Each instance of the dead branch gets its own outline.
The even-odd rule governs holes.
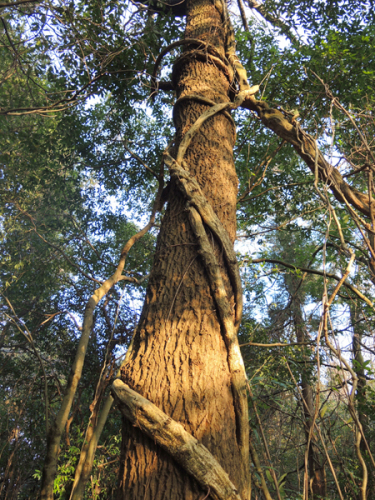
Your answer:
[[[163,412],[148,400],[131,389],[119,379],[116,379],[112,386],[112,393],[122,414],[132,423],[176,460],[201,486],[204,491],[210,490],[211,497],[216,500],[241,500],[237,490],[230,480],[227,474],[210,452],[179,424]]]

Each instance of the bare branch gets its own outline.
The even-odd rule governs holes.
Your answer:
[[[281,30],[282,34],[286,36],[290,41],[294,45],[298,48],[300,46],[300,42],[294,34],[289,26],[284,21],[270,13],[265,7],[264,5],[252,0],[247,0],[249,7],[255,10],[267,21],[274,26],[275,26]]]
[[[255,263],[266,262],[270,263],[279,264],[287,268],[295,270],[300,270],[300,271],[324,277],[331,278],[339,282],[343,279],[331,273],[326,272],[294,265],[277,259],[271,259],[262,258],[258,259],[255,259],[250,262]],[[366,302],[371,308],[375,308],[374,304],[364,295],[356,288],[352,285],[348,283],[344,282],[343,285],[349,289],[354,293],[362,300]]]

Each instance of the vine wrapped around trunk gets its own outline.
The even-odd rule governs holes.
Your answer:
[[[230,66],[225,72],[226,58],[227,16],[210,0],[192,0],[187,2],[187,25],[185,35],[187,39],[201,40],[211,47],[219,64],[211,56],[201,57],[196,51],[197,43],[184,45],[185,49],[174,68],[173,77],[178,102],[174,114],[176,130],[175,161],[168,157],[171,174],[169,201],[159,235],[144,306],[129,358],[122,371],[122,381],[138,394],[149,401],[170,418],[183,425],[184,429],[203,445],[226,472],[242,500],[250,498],[247,401],[246,396],[246,378],[236,336],[242,309],[241,290],[233,247],[236,229],[236,199],[238,183],[233,160],[235,129],[233,121],[226,111],[234,108],[242,101],[243,95],[233,103],[229,96],[234,94],[230,75],[236,72]],[[171,455],[124,417],[119,498],[126,500],[142,498],[146,500],[182,498],[192,500],[207,493],[196,480],[178,465]]]

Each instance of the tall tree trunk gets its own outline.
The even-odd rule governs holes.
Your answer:
[[[186,200],[172,181],[167,209],[163,220],[142,314],[134,339],[131,355],[122,373],[123,381],[174,419],[211,451],[229,475],[244,500],[249,498],[249,461],[241,459],[240,439],[233,397],[227,350],[222,334],[216,305],[213,299],[205,269],[197,251],[197,241],[190,226],[186,208]],[[168,455],[124,419],[119,493],[118,498],[124,500],[178,500],[195,500],[205,493]],[[197,180],[233,242],[236,230],[236,209],[237,179],[233,159],[233,148],[235,141],[235,130],[231,118],[222,112],[205,123],[193,140],[185,156],[186,168]],[[217,103],[229,101],[230,83],[222,65],[212,63],[212,58],[196,51],[197,47],[189,46],[175,64],[173,74],[178,99],[187,96],[175,108],[176,146],[196,120],[210,106],[188,96],[198,95]],[[187,17],[186,38],[198,38],[212,44],[224,57],[225,51],[225,28],[222,15],[211,0],[190,0],[187,5]],[[233,307],[234,301],[227,270],[218,242],[209,234],[213,252],[220,263],[221,272]]]
[[[356,397],[358,409],[358,418],[366,438],[368,440],[368,418],[365,411],[367,397],[366,392],[367,388],[364,364],[365,363],[362,352],[361,344],[363,340],[363,333],[361,324],[358,322],[360,314],[358,305],[355,303],[350,305],[350,313],[353,330],[353,340],[352,338],[353,355],[355,362],[353,364],[353,368],[358,378],[357,390]],[[366,455],[367,449],[364,441],[362,438],[360,445],[362,453]]]
[[[314,498],[325,498],[326,494],[326,479],[324,463],[317,447],[317,437],[315,433],[312,429],[315,410],[313,395],[313,389],[309,381],[309,377],[304,374],[302,376],[302,393],[304,401],[302,402],[305,425],[305,432],[307,443],[311,432],[311,438],[308,451],[308,460],[310,480],[310,485]],[[292,313],[296,336],[299,343],[304,343],[308,341],[307,337],[304,330],[304,323],[302,313],[302,305],[300,295],[297,291],[294,296],[292,304]],[[291,281],[298,281],[294,277]],[[294,290],[298,290],[296,285]]]

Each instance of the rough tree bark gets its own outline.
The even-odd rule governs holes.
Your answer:
[[[249,498],[249,469],[248,458],[243,460],[231,375],[228,362],[228,352],[224,339],[218,311],[203,262],[198,253],[198,243],[189,221],[186,199],[172,178],[168,205],[162,224],[142,315],[133,340],[131,355],[122,372],[122,380],[131,388],[153,403],[165,413],[178,422],[212,453],[226,472],[244,500]],[[236,231],[236,211],[237,179],[233,159],[233,148],[235,141],[235,127],[228,113],[219,113],[204,124],[194,138],[185,155],[186,169],[194,176],[233,242]],[[120,479],[118,498],[122,500],[197,499],[205,493],[170,456],[124,418]],[[225,64],[214,64],[215,59],[189,44],[174,65],[173,76],[178,102],[174,112],[177,148],[183,137],[200,115],[211,106],[190,96],[200,96],[216,103],[230,102],[231,84]],[[210,0],[189,0],[187,4],[186,38],[202,40],[215,48],[225,62],[225,22],[219,7]],[[235,309],[234,297],[221,246],[211,232],[207,230],[213,253],[218,261],[233,314]]]

